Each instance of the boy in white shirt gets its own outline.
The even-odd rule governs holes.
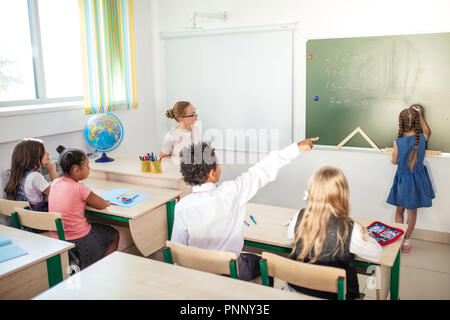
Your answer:
[[[194,144],[182,150],[180,168],[185,182],[193,187],[193,193],[181,199],[175,206],[175,219],[172,234],[171,241],[194,247],[213,250],[235,252],[238,257],[239,278],[247,281],[256,278],[259,274],[259,256],[248,253],[241,253],[244,243],[244,231],[245,205],[256,193],[260,189],[275,179],[279,170],[298,156],[301,151],[309,151],[314,147],[312,142],[320,139],[316,137],[307,139],[291,145],[281,150],[272,152],[233,181],[225,181],[218,186],[214,185],[220,180],[221,169],[212,147],[206,143]]]

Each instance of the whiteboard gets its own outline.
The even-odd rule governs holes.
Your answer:
[[[178,33],[172,37],[168,33],[160,36],[164,40],[166,100],[167,106],[173,106],[175,102],[182,100],[189,101],[196,107],[204,140],[209,140],[216,149],[230,150],[264,152],[290,144],[292,140],[292,92],[293,30],[285,28],[255,30],[251,29],[228,32],[194,32]],[[241,138],[230,139],[239,133]],[[255,135],[258,142],[254,143]]]

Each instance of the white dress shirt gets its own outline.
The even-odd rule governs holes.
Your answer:
[[[381,259],[382,249],[381,245],[374,239],[367,235],[366,236],[366,240],[364,240],[361,233],[362,232],[362,228],[358,223],[354,222],[353,228],[350,241],[350,252],[363,259],[375,262],[377,262]],[[292,244],[295,242],[295,227],[299,213],[297,213],[292,220],[288,228],[287,238],[289,243]]]
[[[299,155],[298,145],[295,143],[281,150],[270,152],[267,156],[249,169],[235,180],[223,182],[218,186],[212,183],[207,183],[193,187],[193,192],[179,201],[175,207],[175,218],[171,240],[175,242],[194,247],[213,250],[235,252],[239,257],[244,243],[244,221],[246,212],[245,207],[247,202],[264,186],[275,179],[279,170]]]

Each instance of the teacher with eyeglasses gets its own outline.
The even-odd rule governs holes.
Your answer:
[[[194,126],[198,116],[194,107],[189,101],[180,101],[175,104],[173,108],[166,111],[166,117],[173,119],[178,122],[178,125],[170,130],[165,136],[160,151],[160,158],[173,156],[178,157],[181,150],[193,143],[197,143],[201,141],[201,134],[198,128]]]

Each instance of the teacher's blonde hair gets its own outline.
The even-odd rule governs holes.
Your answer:
[[[349,198],[349,189],[347,181],[341,170],[337,168],[327,166],[320,169],[311,177],[308,187],[308,204],[296,233],[296,239],[292,254],[296,252],[297,246],[300,242],[301,248],[296,260],[304,261],[307,257],[313,264],[317,259],[322,251],[324,242],[326,237],[327,225],[331,216],[335,216],[338,220],[338,228],[336,248],[333,253],[334,257],[339,251],[343,251],[345,243],[349,235],[350,225],[352,220],[349,216],[350,209]]]
[[[166,117],[171,119],[175,119],[178,123],[182,117],[186,114],[186,110],[189,105],[191,105],[191,103],[187,101],[178,101],[174,106],[173,108],[166,111]]]

